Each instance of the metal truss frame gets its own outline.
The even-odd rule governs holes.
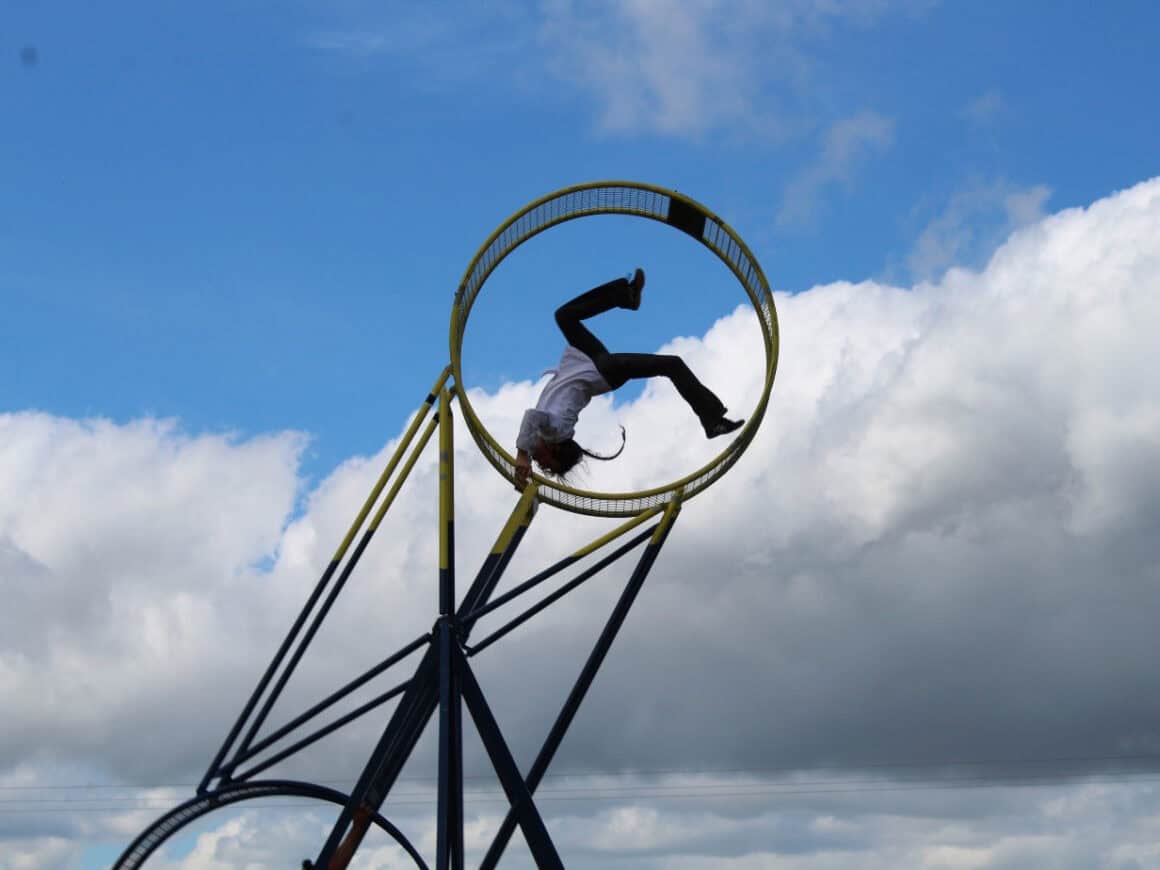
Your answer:
[[[438,777],[436,869],[458,870],[464,866],[463,757],[463,709],[466,705],[510,807],[482,862],[484,870],[496,867],[516,827],[520,829],[538,867],[564,867],[534,796],[680,512],[680,497],[644,510],[501,595],[492,596],[538,509],[537,483],[527,485],[466,592],[457,599],[454,536],[453,402],[456,397],[449,367],[441,373],[200,782],[195,797],[156,820],[125,851],[114,866],[119,870],[135,868],[184,825],[216,808],[255,797],[281,793],[341,803],[341,811],[318,855],[303,865],[331,870],[346,868],[372,824],[389,833],[420,867],[427,866],[412,843],[379,812],[430,721],[438,712]],[[263,731],[273,707],[366,550],[405,481],[438,428],[439,439],[439,604],[433,628],[274,730]],[[629,578],[529,770],[521,773],[470,664],[474,657],[614,563],[641,547]],[[359,778],[348,795],[315,784],[255,777],[397,697],[396,705]],[[502,608],[606,546],[609,552],[473,645],[468,642],[479,619]],[[303,735],[308,725],[329,709],[393,667],[414,656],[418,659],[409,677],[352,710]]]

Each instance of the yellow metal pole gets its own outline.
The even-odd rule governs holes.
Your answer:
[[[657,506],[645,510],[637,516],[622,524],[606,534],[595,539],[572,554],[571,559],[579,559],[593,552],[638,526],[665,510],[665,506]]]
[[[372,520],[368,530],[374,532],[379,526],[402,486],[407,479],[417,460],[430,440],[438,423],[438,418],[429,421],[403,468],[390,489]]]
[[[458,610],[460,635],[465,642],[475,620],[465,621],[465,617],[488,601],[517,545],[529,527],[538,507],[536,496],[538,485],[533,481],[522,492],[520,498],[508,519]]]
[[[332,564],[338,563],[343,557],[397,465],[399,461],[450,375],[452,369],[448,366],[443,371],[414,418],[346,535],[332,558]]]

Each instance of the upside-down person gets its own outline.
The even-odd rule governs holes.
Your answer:
[[[573,438],[579,414],[594,396],[613,391],[629,380],[667,376],[699,419],[708,439],[739,429],[744,421],[726,419],[726,408],[715,394],[699,381],[679,356],[635,353],[612,353],[580,322],[616,307],[638,311],[646,276],[640,267],[631,276],[610,281],[578,296],[556,310],[555,319],[568,344],[553,375],[541,393],[535,408],[525,411],[516,443],[517,449],[515,475],[517,488],[522,490],[528,481],[533,459],[541,471],[561,479],[586,456],[601,460],[615,459],[624,448],[623,427],[621,448],[609,457],[585,450]]]

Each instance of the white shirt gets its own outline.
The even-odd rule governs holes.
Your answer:
[[[611,388],[589,356],[568,344],[556,369],[547,371],[554,375],[541,392],[536,407],[525,411],[516,443],[517,448],[531,452],[540,440],[551,443],[558,443],[573,436],[580,411],[588,404],[593,396],[609,392]]]

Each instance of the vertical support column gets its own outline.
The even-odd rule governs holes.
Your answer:
[[[436,865],[439,870],[462,870],[464,857],[462,800],[462,726],[460,685],[454,662],[454,646],[457,642],[455,621],[453,421],[450,390],[444,389],[440,393],[439,484],[439,614],[437,635],[439,670],[439,701],[440,711],[438,808]]]
[[[375,811],[381,807],[439,704],[439,657],[441,633],[437,624],[432,634],[430,645],[369,759],[352,792],[352,802],[341,814],[315,863],[315,867],[339,870],[347,865],[333,861],[342,837],[350,825],[355,807],[364,803]],[[463,616],[486,604],[518,547],[535,513],[535,486],[529,486],[524,492],[459,606],[455,623],[458,634],[465,634],[466,630],[460,621]],[[352,828],[359,841],[363,833]]]
[[[451,408],[451,392],[445,388],[440,391],[439,422],[439,545],[440,549],[439,580],[440,595],[439,611],[441,618],[454,614],[455,604],[454,552],[454,495],[453,418]]]

